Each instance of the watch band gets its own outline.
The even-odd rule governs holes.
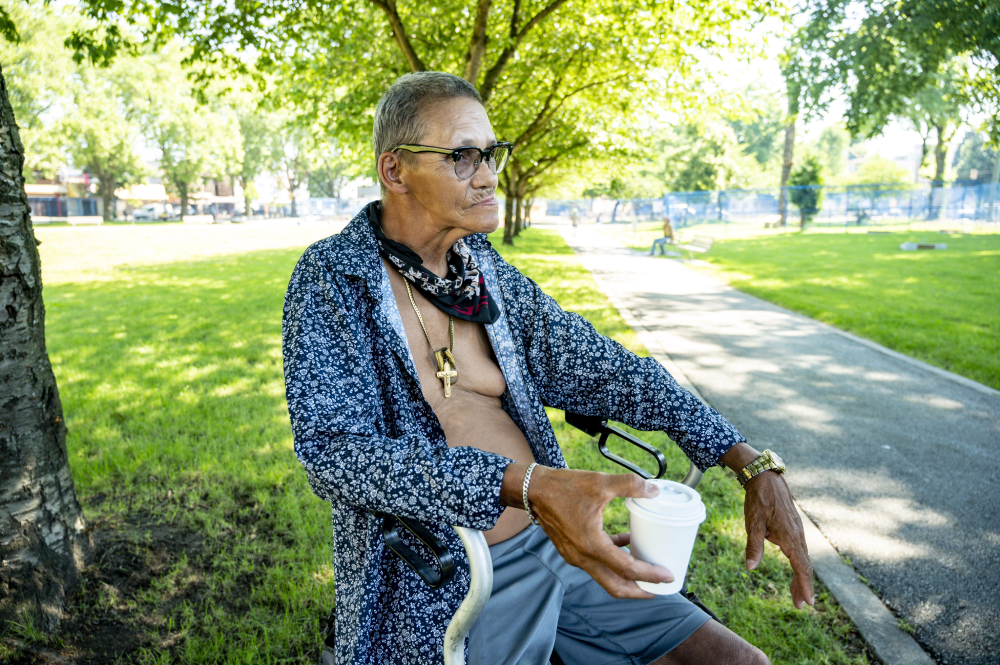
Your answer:
[[[768,449],[754,460],[742,468],[736,475],[741,485],[745,487],[746,483],[754,477],[768,470],[773,470],[779,473],[785,473],[785,466],[780,457],[772,451]]]

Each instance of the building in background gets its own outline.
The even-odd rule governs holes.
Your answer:
[[[55,221],[67,221],[71,223],[77,220],[81,223],[101,223],[103,215],[103,203],[96,194],[96,186],[87,173],[79,170],[64,169],[53,179],[38,179],[33,183],[24,185],[33,224],[43,224]]]

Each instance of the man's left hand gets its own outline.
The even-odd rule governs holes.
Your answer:
[[[744,511],[745,524],[747,533],[746,564],[748,570],[755,569],[763,557],[765,539],[777,545],[788,559],[793,569],[793,579],[790,586],[793,603],[799,610],[807,603],[812,606],[815,602],[812,579],[813,572],[806,545],[803,528],[785,479],[775,471],[766,471],[751,479],[747,484]]]
[[[777,545],[788,559],[793,569],[793,579],[790,586],[793,603],[799,610],[806,604],[814,605],[815,601],[812,580],[813,572],[806,545],[803,527],[784,476],[772,470],[768,470],[752,478],[745,486],[746,494],[744,508],[744,515],[747,534],[746,565],[748,570],[755,569],[763,557],[765,539]],[[738,471],[756,458],[760,454],[745,442],[735,445],[721,457],[720,461],[734,471]]]

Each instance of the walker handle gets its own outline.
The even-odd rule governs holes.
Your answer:
[[[376,513],[382,520],[381,531],[387,546],[416,572],[429,587],[436,589],[445,585],[454,577],[455,567],[452,555],[445,544],[420,522],[389,514]],[[398,532],[399,523],[415,536],[433,553],[438,565],[438,571],[421,557],[411,548],[402,541]]]
[[[665,474],[667,466],[665,458],[662,452],[644,441],[617,427],[608,425],[607,420],[598,416],[587,416],[566,411],[565,416],[566,422],[591,436],[599,436],[598,449],[603,456],[645,479],[655,478],[660,479]],[[655,476],[637,465],[611,452],[607,447],[607,440],[612,435],[617,436],[645,451],[656,460],[658,470]]]

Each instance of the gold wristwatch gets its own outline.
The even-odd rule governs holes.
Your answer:
[[[741,485],[745,487],[746,483],[755,476],[767,470],[773,470],[780,474],[785,472],[786,468],[784,463],[780,457],[771,450],[767,449],[759,456],[740,470],[736,475]]]

